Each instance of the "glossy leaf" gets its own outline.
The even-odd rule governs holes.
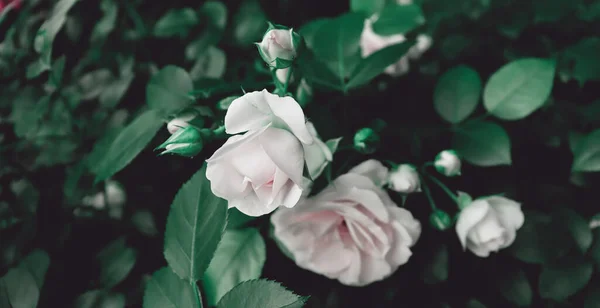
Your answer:
[[[463,65],[459,65],[449,70],[442,75],[438,81],[433,95],[434,107],[436,111],[442,118],[450,123],[455,124],[461,122],[474,112],[479,101],[482,90],[482,83],[478,73],[470,67]]]
[[[483,96],[484,106],[490,113],[499,118],[505,120],[518,120],[526,117],[541,107],[549,97],[553,86],[555,68],[555,64],[554,60],[534,58],[527,58],[514,61],[502,67],[490,77],[485,87]]]
[[[304,306],[306,298],[301,297],[286,289],[277,282],[262,279],[260,280],[253,280],[244,282],[238,285],[224,296],[218,304],[216,308],[299,308]]]
[[[164,255],[169,265],[180,278],[189,281],[196,281],[201,279],[213,256],[226,226],[227,201],[216,196],[212,193],[209,181],[206,177],[206,167],[203,167],[192,176],[190,180],[181,187],[174,199],[167,220],[165,234]]]
[[[600,130],[595,130],[589,134],[584,137],[578,143],[573,154],[574,158],[573,160],[572,171],[575,172],[595,172],[600,171]]]
[[[455,133],[452,141],[453,147],[463,159],[475,165],[487,167],[489,166],[508,165],[512,164],[511,155],[511,143],[508,135],[504,129],[497,124],[490,122],[476,121],[466,123],[458,128]]]
[[[192,285],[188,282],[181,279],[168,267],[163,267],[154,273],[146,285],[143,300],[143,308],[188,308],[197,307],[195,294]]]

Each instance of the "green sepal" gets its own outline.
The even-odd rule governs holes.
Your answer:
[[[197,155],[202,151],[203,147],[202,143],[190,143],[183,146],[179,146],[162,152],[158,155],[161,156],[167,154],[175,154],[187,157],[193,157]]]
[[[277,69],[283,69],[288,68],[292,66],[293,60],[289,60],[278,58],[276,58],[275,61],[275,66],[273,66]]]
[[[459,209],[462,210],[468,206],[473,202],[473,198],[467,193],[461,191],[457,191],[457,204]]]
[[[449,214],[444,211],[437,209],[432,212],[432,213],[429,218],[429,221],[432,227],[433,227],[437,230],[443,231],[448,229],[452,226],[453,222],[453,220],[450,216]]]
[[[157,150],[161,149],[166,148],[167,145],[175,144],[198,143],[202,146],[202,136],[199,130],[192,126],[187,126],[189,127],[182,128],[178,130],[172,135],[164,142],[153,150]]]
[[[372,129],[367,127],[368,128],[363,128],[358,131],[357,132],[354,137],[354,148],[359,152],[365,154],[371,154],[375,152],[380,143],[380,138],[378,134]]]

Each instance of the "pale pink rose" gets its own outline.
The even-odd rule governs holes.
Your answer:
[[[417,241],[421,232],[421,225],[410,212],[396,205],[378,183],[385,182],[387,174],[380,171],[382,164],[370,159],[349,172],[337,178],[332,184],[317,195],[307,199],[292,209],[281,208],[271,216],[271,220],[274,227],[274,234],[279,244],[295,261],[298,266],[351,286],[363,286],[386,278],[407,262],[412,254],[410,249]]]
[[[480,257],[488,257],[491,252],[496,252],[511,245],[515,240],[517,230],[524,224],[524,216],[519,203],[504,197],[496,196],[476,199],[469,205],[462,209],[456,224],[456,232],[463,248],[471,250],[474,254]]]
[[[374,32],[372,24],[377,20],[378,16],[374,16],[365,20],[364,25],[360,40],[361,52],[362,58],[365,58],[374,53],[386,47],[404,42],[407,38],[402,34],[397,34],[386,36],[380,35]],[[409,59],[418,59],[422,53],[426,51],[431,45],[431,37],[424,35],[419,35],[417,38],[417,42],[414,46],[410,48],[406,55],[401,58],[398,62],[387,67],[384,72],[391,76],[400,76],[408,72],[410,68]]]
[[[306,125],[303,111],[292,97],[279,97],[264,90],[259,92],[250,92],[232,102],[225,117],[225,128],[227,133],[234,134],[245,132],[245,134],[232,136],[208,159],[206,176],[210,180],[213,193],[218,196],[227,200],[230,208],[234,207],[249,216],[259,216],[270,213],[279,206],[293,207],[301,197],[304,185],[303,173],[305,162],[303,144],[312,144],[314,140]]]
[[[277,58],[290,61],[296,57],[296,46],[294,46],[294,36],[293,29],[273,29],[265,33],[261,42],[257,44],[261,51],[261,55],[266,62],[270,64],[274,64]]]

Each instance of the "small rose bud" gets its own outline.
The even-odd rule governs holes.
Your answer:
[[[374,153],[380,142],[380,138],[378,134],[374,130],[370,128],[362,128],[355,134],[354,139],[354,148],[358,151],[364,154],[370,154]]]
[[[434,162],[434,166],[438,172],[448,177],[452,177],[457,176],[461,174],[461,162],[457,154],[454,150],[444,150],[437,155]]]
[[[291,68],[285,68],[283,69],[277,69],[275,73],[278,80],[281,84],[285,84],[286,82],[287,81],[289,85],[289,83],[293,82],[294,78],[292,73],[289,77],[289,80],[287,80],[290,69]]]
[[[290,67],[297,54],[297,50],[301,41],[301,37],[291,29],[281,26],[275,26],[271,24],[266,32],[261,42],[256,44],[260,54],[264,61],[272,67],[280,69]]]
[[[421,191],[419,174],[414,166],[410,164],[402,164],[395,168],[389,175],[389,185],[390,189],[400,193],[407,194]]]
[[[170,153],[188,157],[192,157],[198,154],[202,150],[203,146],[203,140],[202,135],[199,130],[191,126],[188,126],[175,132],[175,133],[156,149],[166,149],[159,154],[162,155]]]
[[[297,100],[301,107],[304,107],[313,100],[313,91],[312,87],[308,84],[304,78],[302,78],[297,88],[296,97]]]
[[[186,110],[178,115],[167,124],[167,128],[170,134],[174,134],[176,132],[181,128],[189,127],[191,121],[197,119],[202,119],[198,117],[200,115],[200,111],[195,108],[192,109]]]
[[[452,226],[452,219],[449,214],[441,210],[437,209],[429,216],[430,224],[436,229],[442,231],[446,230]]]

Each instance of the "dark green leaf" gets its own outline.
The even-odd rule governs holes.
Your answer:
[[[97,257],[100,265],[100,272],[99,281],[101,286],[109,289],[115,286],[125,279],[133,268],[136,262],[137,253],[133,248],[126,246],[126,241],[125,237],[122,237],[112,242],[101,251],[99,253]]]
[[[206,177],[206,167],[203,167],[186,183],[181,187],[174,200],[169,213],[165,233],[164,255],[169,265],[180,278],[189,281],[196,281],[201,279],[215,252],[226,226],[227,201],[215,196],[211,190],[210,183]]]
[[[231,208],[228,210],[228,214],[227,229],[237,229],[242,228],[247,224],[257,218],[255,217],[249,216],[244,214],[235,208]]]
[[[265,243],[257,229],[251,228],[241,230],[228,230],[224,235],[209,266],[206,271],[202,280],[208,304],[212,306],[216,305],[223,296],[241,282],[259,278],[266,258],[266,248]]]
[[[190,30],[200,22],[196,12],[190,8],[183,8],[179,9],[171,9],[156,22],[153,30],[153,34],[158,37],[166,37],[179,36],[183,37],[187,36]]]
[[[108,35],[113,31],[116,25],[117,18],[118,12],[118,6],[116,1],[110,0],[101,0],[100,7],[103,13],[103,17],[97,22],[92,31],[90,39],[91,43],[96,43],[105,40]]]
[[[356,12],[361,12],[368,16],[378,13],[383,9],[386,3],[386,0],[350,0],[350,7],[351,11]]]
[[[584,308],[599,308],[600,306],[600,285],[597,285],[597,284],[588,289],[587,294],[585,298],[584,304]]]
[[[423,276],[423,280],[428,284],[433,284],[442,282],[448,280],[448,247],[444,244],[440,244],[435,250],[430,260],[424,270]]]
[[[576,244],[579,250],[584,253],[589,249],[592,244],[593,240],[593,236],[588,222],[576,212],[570,209],[566,208],[557,208],[557,214],[562,218],[566,228],[569,232]]]
[[[509,301],[520,307],[530,306],[532,302],[533,294],[531,285],[524,273],[521,269],[515,269],[513,270],[505,270],[499,274],[501,275],[498,279],[498,288],[502,295]]]
[[[563,301],[584,288],[591,278],[593,271],[593,264],[589,261],[578,258],[565,258],[554,264],[544,266],[540,275],[539,282],[539,293],[542,298],[551,299],[558,301]]]
[[[243,1],[238,10],[233,18],[233,35],[236,45],[244,47],[250,47],[255,42],[260,41],[267,28],[267,17],[264,11],[262,10],[261,5],[258,0],[251,0],[247,1]]]
[[[43,287],[45,275],[50,263],[50,259],[47,253],[41,250],[35,250],[20,262],[18,266],[11,269],[0,280],[0,282],[4,287],[5,294],[0,290],[0,304],[2,304],[2,298],[6,295],[13,308],[35,308],[39,299],[40,291]]]
[[[315,19],[308,22],[301,27],[298,32],[303,38],[305,43],[308,48],[312,50],[314,46],[314,38],[318,30],[331,19],[329,18],[318,18],[320,19]]]
[[[570,79],[576,79],[582,87],[588,80],[600,80],[600,63],[597,59],[597,55],[600,54],[600,37],[589,37],[581,40],[575,44],[567,48],[562,52],[559,63],[559,67],[561,75],[566,74],[566,77]]]
[[[470,299],[466,304],[466,308],[486,308],[486,306],[482,304],[482,303],[475,299]]]
[[[183,109],[193,103],[193,98],[189,94],[193,89],[193,85],[192,80],[186,71],[176,66],[168,65],[151,78],[146,88],[146,95],[147,103],[151,108],[156,110],[165,115],[173,114]]]
[[[313,85],[336,90],[343,91],[345,83],[341,82],[339,77],[329,70],[326,64],[316,58],[313,53],[307,50],[297,60],[299,65],[299,69],[301,70],[304,77]]]
[[[462,157],[467,161],[475,165],[487,167],[487,166],[508,165],[512,164],[511,155],[511,143],[508,135],[502,127],[495,123],[480,121],[471,121],[457,128],[452,141],[453,147],[458,153]]]
[[[385,7],[378,19],[373,24],[373,31],[379,35],[386,36],[397,34],[404,34],[412,30],[425,23],[425,18],[419,6],[414,4],[406,5],[398,5],[395,3]]]
[[[112,142],[106,153],[93,172],[96,174],[95,182],[102,181],[110,177],[128,165],[150,142],[157,132],[164,124],[161,119],[155,111],[150,110],[143,113],[134,120],[126,127],[125,127]]]
[[[266,280],[252,280],[241,283],[225,295],[218,304],[216,308],[299,308],[303,306],[306,299],[297,295],[286,289],[277,282]]]
[[[595,263],[598,268],[600,268],[600,228],[596,228],[592,230],[593,236],[593,243],[591,247],[590,246],[589,254]]]
[[[354,69],[346,86],[347,89],[351,89],[363,85],[367,83],[380,74],[389,66],[399,61],[408,51],[413,45],[415,41],[406,41],[401,43],[389,46],[379,50],[359,62],[358,66]]]
[[[86,292],[78,297],[75,303],[74,307],[79,308],[125,308],[126,303],[126,299],[124,294],[120,293],[110,293],[106,291],[102,290],[92,290]]]
[[[208,18],[209,18],[213,26],[217,28],[217,29],[221,29],[225,28],[227,21],[227,8],[223,2],[219,1],[206,1],[203,5],[201,9],[202,14]]]
[[[453,124],[461,122],[474,112],[479,101],[482,89],[482,83],[478,73],[470,67],[463,65],[459,65],[449,70],[442,75],[438,81],[433,95],[434,107],[438,114],[445,120]]]
[[[568,1],[558,0],[533,0],[533,8],[535,13],[535,17],[534,19],[536,23],[545,22],[554,22],[558,21],[568,14],[574,11],[577,7],[582,1],[580,0],[572,0]]]
[[[195,295],[192,284],[179,278],[170,268],[164,267],[155,272],[147,283],[145,289],[143,300],[143,308],[188,308],[197,307]]]
[[[555,67],[555,61],[547,59],[527,58],[514,61],[502,67],[490,77],[485,87],[483,96],[484,106],[490,113],[499,118],[505,120],[516,120],[524,118],[542,106],[549,97],[553,86]]]
[[[600,171],[600,129],[592,132],[583,138],[578,144],[576,149],[577,151],[573,153],[574,157],[573,161],[572,170],[574,172],[595,172]]]

